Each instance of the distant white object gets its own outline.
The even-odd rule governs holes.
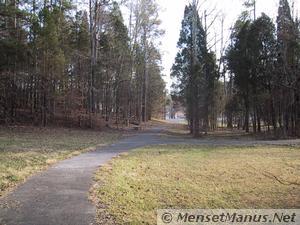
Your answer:
[[[167,122],[177,124],[187,124],[187,120],[184,118],[178,118],[176,119],[167,119]]]

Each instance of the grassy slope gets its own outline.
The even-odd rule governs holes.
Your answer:
[[[92,149],[99,146],[111,143],[120,137],[120,133],[114,133],[80,130],[56,128],[38,129],[40,128],[26,127],[6,128],[0,127],[0,197],[8,190],[24,180],[29,176],[38,171],[39,171],[56,162]]]
[[[157,146],[138,150],[113,160],[110,164],[100,169],[96,177],[98,184],[93,193],[101,203],[107,206],[107,212],[113,216],[118,223],[141,224],[156,224],[155,209],[164,208],[300,208],[300,149],[292,148],[267,147],[239,148],[211,148],[187,146]]]

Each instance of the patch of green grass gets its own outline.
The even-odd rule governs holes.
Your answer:
[[[109,144],[117,140],[122,135],[118,132],[103,132],[87,130],[66,129],[60,128],[45,128],[41,129],[33,127],[21,127],[7,128],[1,127],[0,134],[0,197],[8,190],[20,183],[34,173],[40,171],[57,162],[65,159],[96,148],[105,145]]]
[[[97,184],[93,191],[93,195],[101,205],[107,207],[106,212],[114,217],[115,221],[120,224],[156,224],[156,209],[167,208],[294,208],[300,208],[300,149],[284,147],[246,147],[240,148],[216,147],[176,146],[157,146],[140,149],[115,159],[109,164],[101,168],[96,176]],[[99,218],[103,211],[99,209]]]

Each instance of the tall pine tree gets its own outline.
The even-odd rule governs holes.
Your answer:
[[[172,68],[172,76],[176,79],[176,83],[173,85],[178,94],[183,98],[186,106],[187,112],[186,112],[189,123],[191,133],[197,138],[200,134],[200,124],[206,116],[205,103],[206,103],[207,87],[206,73],[205,69],[208,69],[206,62],[206,57],[208,56],[206,42],[206,35],[202,25],[197,11],[197,7],[195,3],[189,5],[185,7],[184,17],[182,21],[182,26],[179,40],[177,46],[179,50],[176,57],[175,62]]]

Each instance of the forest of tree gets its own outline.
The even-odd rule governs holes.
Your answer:
[[[139,124],[148,120],[153,116],[163,116],[166,98],[165,83],[162,77],[161,55],[159,50],[158,41],[163,32],[160,28],[160,23],[158,6],[155,0],[133,0],[119,3],[107,0],[89,0],[86,5],[79,6],[73,5],[71,0],[0,0],[0,123],[10,124],[19,123],[26,123],[45,126],[51,124],[68,126],[91,127],[113,124],[127,125],[131,123]],[[129,14],[129,21],[125,22],[122,15],[121,6],[126,7]]]
[[[159,44],[164,31],[160,28],[159,7],[155,0],[128,0],[119,2],[108,0],[88,0],[85,4],[73,5],[71,0],[0,0],[0,123],[6,124],[25,123],[45,126],[49,124],[85,127],[107,126],[114,124],[124,126],[146,122],[153,117],[165,118],[165,105],[172,100],[166,96],[165,82],[162,77],[162,58]],[[226,46],[223,34],[224,17],[222,23],[220,50],[216,47],[217,43],[211,44],[210,29],[214,24],[218,16],[210,18],[213,13],[201,8],[198,0],[191,0],[185,9],[178,45],[178,53],[171,71],[174,82],[172,97],[176,104],[185,107],[190,132],[196,137],[215,129],[222,123],[222,127],[243,129],[247,132],[269,132],[278,136],[300,136],[300,21],[293,13],[288,0],[279,0],[278,16],[275,22],[264,13],[258,17],[256,11],[256,0],[246,0],[244,5],[245,9],[232,27],[230,39]],[[122,18],[125,7],[126,19]]]
[[[280,0],[276,25],[264,12],[260,17],[256,18],[256,0],[247,0],[244,5],[246,9],[237,20],[232,30],[229,42],[223,55],[216,59],[216,54],[208,45],[207,38],[208,37],[206,15],[199,17],[197,1],[194,0],[185,10],[180,37],[178,44],[179,51],[172,69],[172,75],[175,79],[173,86],[175,96],[180,98],[186,107],[186,112],[191,133],[198,137],[203,132],[215,129],[218,118],[224,113],[228,128],[236,127],[247,132],[271,132],[277,136],[300,136],[300,20],[293,15],[288,0]],[[220,99],[224,100],[225,104],[221,104]],[[223,77],[225,82],[220,83]]]
[[[266,14],[262,14],[260,17],[256,18],[255,11],[253,16],[246,12],[241,16],[234,26],[231,38],[231,43],[227,50],[227,65],[230,72],[233,85],[226,110],[229,118],[228,123],[229,128],[233,126],[233,120],[237,120],[238,125],[243,127],[248,133],[251,125],[253,132],[260,132],[264,129],[273,130],[276,135],[283,136],[291,135],[293,136],[300,135],[300,66],[300,24],[298,18],[293,18],[288,0],[280,0],[276,25],[272,21]],[[248,7],[255,7],[255,1],[251,4],[247,4]]]

